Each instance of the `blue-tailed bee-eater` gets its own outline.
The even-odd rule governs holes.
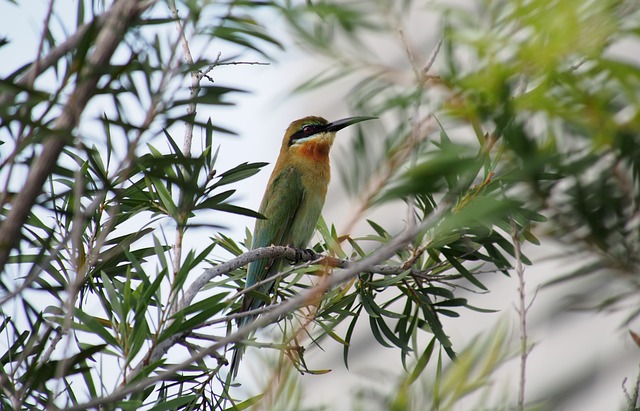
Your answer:
[[[330,177],[329,152],[338,131],[348,126],[364,121],[377,118],[367,116],[351,117],[332,122],[316,116],[309,116],[292,122],[286,130],[278,158],[270,178],[258,212],[266,218],[256,220],[253,236],[252,249],[273,245],[284,245],[300,248],[306,247],[312,236],[324,204]],[[245,287],[249,288],[255,284],[273,276],[281,269],[282,259],[262,259],[251,263],[248,268]],[[248,293],[243,296],[242,311],[255,310],[268,302],[254,296]],[[242,345],[238,344],[231,363],[231,372],[235,378],[244,349]],[[268,296],[275,282],[270,281],[257,287],[257,292]],[[247,315],[238,320],[238,328],[243,327],[255,319],[256,315]]]

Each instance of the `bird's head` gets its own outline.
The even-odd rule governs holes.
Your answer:
[[[364,121],[377,118],[366,116],[350,117],[332,122],[328,122],[325,118],[314,116],[309,116],[292,122],[287,129],[282,144],[281,153],[285,152],[291,155],[298,155],[313,159],[323,159],[327,158],[330,148],[335,138],[336,132],[348,126]]]

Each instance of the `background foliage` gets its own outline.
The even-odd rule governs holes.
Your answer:
[[[522,374],[511,394],[482,406],[494,408],[553,408],[577,393],[578,380],[540,398],[525,397],[525,369],[530,346],[526,332],[526,317],[531,301],[524,288],[525,265],[532,263],[521,251],[526,243],[562,247],[561,257],[580,268],[560,274],[553,283],[576,282],[575,293],[557,304],[558,313],[575,308],[624,310],[630,324],[637,316],[639,230],[640,62],[628,50],[638,50],[640,12],[636,1],[478,0],[455,5],[425,1],[259,1],[189,2],[121,0],[114,2],[78,1],[74,16],[62,15],[51,1],[34,61],[6,69],[0,84],[0,201],[1,343],[0,402],[9,409],[85,409],[91,407],[134,409],[303,409],[297,372],[316,375],[329,371],[307,366],[305,350],[340,343],[348,367],[358,323],[366,323],[370,338],[393,351],[407,372],[390,395],[368,400],[380,409],[454,409],[467,401],[486,401],[495,371],[517,351]],[[219,67],[266,63],[287,48],[299,48],[315,58],[314,73],[294,91],[314,95],[337,85],[353,113],[380,116],[378,124],[366,123],[335,158],[340,181],[353,198],[346,230],[320,220],[313,255],[288,267],[258,327],[268,329],[247,343],[277,353],[259,394],[249,395],[227,378],[227,350],[249,335],[234,328],[247,261],[258,256],[247,251],[252,238],[231,238],[221,225],[230,215],[259,216],[237,203],[236,189],[265,166],[225,151],[216,136],[232,133],[218,115],[246,91],[215,81]],[[471,305],[464,295],[491,291],[491,277],[505,275],[519,278],[519,333],[492,329],[465,348],[450,339],[441,319],[463,317],[471,310],[489,312]],[[630,411],[638,407],[638,389],[619,392]],[[396,207],[393,219],[372,220],[370,214],[381,207]],[[438,16],[430,31],[413,17]],[[221,155],[238,159],[228,170],[218,166]],[[4,48],[20,33],[4,33]],[[364,221],[368,227],[361,236],[353,228]],[[291,257],[293,250],[270,250]],[[3,7],[26,8],[6,1]]]

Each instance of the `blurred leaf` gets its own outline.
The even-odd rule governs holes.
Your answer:
[[[474,158],[461,156],[459,150],[452,150],[444,152],[436,152],[427,154],[421,162],[404,173],[394,185],[382,195],[378,202],[386,202],[393,199],[404,198],[410,195],[429,194],[443,190],[447,185],[447,178],[460,179],[464,173],[477,168],[477,162]]]
[[[433,338],[428,345],[422,354],[421,354],[415,367],[411,373],[409,378],[406,384],[413,384],[420,376],[424,370],[430,359],[433,353],[435,345],[436,339],[437,338]]]
[[[190,395],[182,395],[175,398],[169,400],[163,401],[149,410],[155,411],[159,411],[172,410],[180,408],[193,402],[198,396],[195,393]]]

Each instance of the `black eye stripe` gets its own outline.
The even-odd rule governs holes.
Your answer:
[[[289,144],[291,145],[295,140],[303,138],[308,137],[317,133],[322,130],[322,125],[314,124],[309,124],[304,126],[298,131],[291,136]]]

